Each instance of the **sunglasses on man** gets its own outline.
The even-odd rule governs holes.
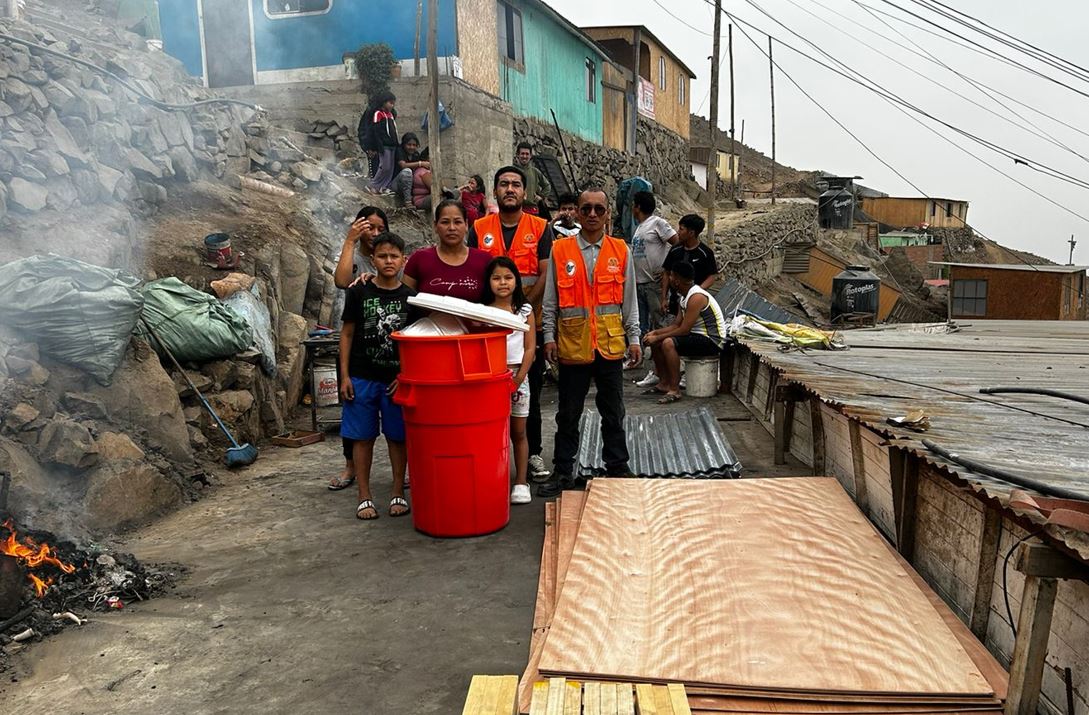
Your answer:
[[[586,216],[593,214],[597,216],[602,216],[606,214],[608,210],[608,207],[603,205],[597,204],[592,205],[590,204],[579,206],[578,210],[581,215]]]

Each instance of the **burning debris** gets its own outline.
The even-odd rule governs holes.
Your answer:
[[[0,525],[0,671],[5,670],[4,657],[20,649],[25,642],[54,633],[69,625],[82,625],[91,620],[80,614],[123,608],[127,603],[146,600],[172,586],[181,570],[178,566],[145,566],[128,554],[110,552],[98,545],[82,547],[44,533],[18,530],[10,517]]]

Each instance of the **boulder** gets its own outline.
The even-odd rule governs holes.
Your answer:
[[[108,412],[105,404],[95,395],[83,392],[66,392],[62,399],[62,404],[66,412],[70,415],[96,420],[108,418]]]
[[[47,180],[45,185],[48,192],[47,207],[57,211],[64,211],[70,208],[78,202],[78,194],[69,177],[65,176],[59,176]]]
[[[87,477],[88,485],[84,503],[88,525],[93,529],[114,531],[138,524],[177,504],[182,497],[180,488],[149,464],[134,462],[112,462],[97,469]]]
[[[232,125],[228,131],[226,143],[226,152],[229,157],[240,157],[249,155],[245,135],[237,125]]]
[[[289,313],[302,314],[310,275],[310,266],[309,259],[305,251],[297,245],[286,240],[281,246],[280,257],[280,299],[282,308]]]
[[[279,377],[286,393],[285,406],[289,409],[299,403],[303,391],[304,377],[305,350],[301,343],[307,333],[307,320],[300,315],[284,312],[280,314],[278,336],[278,355],[277,366]]]
[[[113,424],[130,425],[146,430],[148,443],[153,444],[169,459],[175,462],[189,463],[192,457],[181,404],[174,384],[154,354],[141,342],[142,350],[130,349],[109,386],[92,385],[87,391],[106,405],[110,420]]]
[[[195,160],[190,152],[184,146],[176,146],[169,150],[168,155],[172,163],[176,178],[180,181],[185,182],[189,182],[196,181],[199,177],[199,171]]]
[[[29,163],[24,163],[17,168],[16,173],[22,178],[35,183],[43,183],[47,178],[45,173]]]
[[[134,460],[142,460],[146,457],[144,451],[135,444],[130,437],[125,434],[117,432],[102,432],[96,441],[101,461]]]
[[[9,201],[14,208],[29,212],[36,212],[41,210],[46,206],[49,195],[48,190],[42,186],[30,182],[20,177],[14,177],[9,184]]]
[[[159,205],[163,204],[167,201],[168,195],[166,189],[160,185],[152,182],[142,181],[137,181],[137,188],[141,197],[148,203],[154,205]]]
[[[161,168],[153,162],[144,154],[138,149],[131,147],[124,151],[124,159],[133,172],[138,176],[142,175],[154,179],[158,179],[162,178],[163,173]]]
[[[188,428],[191,446],[197,451],[205,449],[209,446],[209,442],[199,427],[190,425]]]
[[[0,89],[7,103],[11,106],[15,113],[21,113],[28,109],[32,101],[31,92],[30,87],[21,80],[15,77],[9,77],[0,84]]]
[[[201,369],[201,372],[213,380],[212,390],[217,392],[233,388],[237,381],[237,365],[242,364],[232,360],[218,360],[204,364]]]
[[[308,182],[313,183],[321,180],[322,170],[320,166],[307,162],[296,162],[290,166],[291,172],[300,178]]]
[[[13,432],[17,432],[22,430],[33,423],[40,416],[40,411],[33,406],[27,403],[18,403],[12,408],[8,412],[3,421],[3,427],[6,431]]]
[[[98,449],[87,427],[70,419],[56,417],[45,424],[38,437],[38,460],[44,464],[50,464],[79,469],[85,469],[94,465],[99,461]]]
[[[253,394],[249,391],[237,390],[229,390],[207,396],[209,403],[220,418],[228,425],[238,423],[252,408],[255,402]]]
[[[104,195],[108,197],[112,197],[119,183],[123,176],[122,172],[115,169],[104,164],[98,164],[95,168],[98,182]]]
[[[50,150],[45,149],[30,153],[29,159],[34,165],[47,176],[59,176],[68,175],[71,171],[67,162],[61,154]]]
[[[212,378],[202,373],[186,369],[185,374],[189,377],[189,381],[202,393],[209,391],[213,386],[214,382]],[[195,393],[193,389],[183,376],[177,373],[171,373],[171,377],[174,383],[179,398],[187,398],[194,397]]]
[[[83,165],[88,164],[88,158],[75,140],[68,128],[62,123],[55,112],[51,111],[45,116],[44,131],[50,136],[58,151],[67,158]]]
[[[97,201],[102,192],[101,186],[97,174],[93,171],[85,169],[78,169],[72,172],[72,182],[77,194],[79,200],[81,204],[88,205]]]

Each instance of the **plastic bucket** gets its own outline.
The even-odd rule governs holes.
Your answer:
[[[412,478],[412,515],[415,528],[428,535],[439,537],[463,537],[484,535],[502,529],[509,522],[509,461],[510,455],[509,420],[512,383],[508,374],[471,382],[452,383],[414,382],[402,377],[393,399],[402,406],[405,419],[409,468]]]
[[[506,364],[506,337],[509,331],[503,332],[474,333],[457,336],[440,336],[428,337],[406,336],[398,332],[391,335],[397,342],[401,370],[400,379],[430,382],[459,382],[491,379],[509,371]]]
[[[312,369],[312,394],[315,405],[319,407],[333,406],[339,404],[339,386],[337,365],[333,362],[315,360]]]
[[[690,397],[712,397],[717,394],[719,385],[719,357],[714,357],[684,359],[685,365],[686,395]]]
[[[208,262],[217,265],[229,265],[232,257],[232,248],[229,234],[223,233],[215,233],[207,235],[204,239],[204,243]]]

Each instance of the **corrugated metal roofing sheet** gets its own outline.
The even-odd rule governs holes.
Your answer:
[[[625,427],[629,456],[629,466],[633,473],[641,477],[678,478],[734,478],[741,474],[742,465],[719,428],[717,421],[708,407],[680,413],[626,415]],[[580,476],[598,476],[605,473],[602,455],[600,414],[590,409],[584,414],[580,423],[581,440],[577,460],[577,471]]]
[[[1005,386],[1051,388],[1089,397],[1089,323],[1082,321],[979,321],[952,333],[934,332],[937,327],[903,326],[874,330],[847,331],[843,335],[851,350],[837,352],[780,353],[772,346],[751,342],[746,346],[780,371],[780,380],[799,383],[837,409],[966,482],[973,489],[1006,504],[1014,485],[970,471],[935,455],[922,444],[923,437],[952,452],[999,469],[1089,494],[1089,406],[1039,395],[981,395],[979,388]],[[886,418],[903,415],[913,409],[922,409],[930,417],[930,431],[920,434],[887,425]],[[1089,538],[1071,533],[1062,536],[1067,544],[1089,557]]]
[[[732,317],[737,310],[761,319],[781,323],[799,323],[808,325],[810,322],[768,301],[754,292],[734,278],[730,278],[723,286],[714,297],[728,320]]]

